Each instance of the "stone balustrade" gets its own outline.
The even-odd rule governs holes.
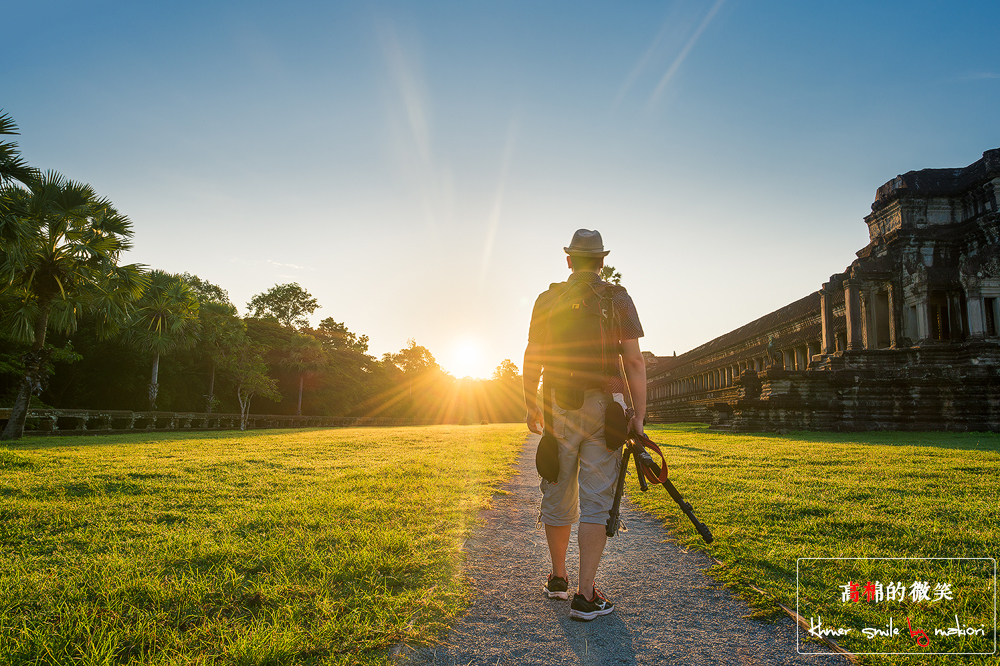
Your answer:
[[[32,435],[60,435],[105,434],[150,431],[188,431],[239,430],[241,418],[239,414],[212,413],[106,410],[59,409],[29,409],[24,433]],[[252,414],[248,417],[247,429],[342,427],[418,425],[419,421],[412,419],[373,417],[347,417],[268,415]],[[10,408],[0,408],[0,427],[4,426],[10,414]]]

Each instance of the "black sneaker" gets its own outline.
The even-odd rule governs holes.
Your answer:
[[[594,596],[593,600],[587,600],[585,596],[580,594],[575,594],[572,603],[569,617],[585,621],[589,621],[599,616],[606,615],[612,613],[615,605],[604,597],[595,585],[594,590]]]
[[[564,600],[568,600],[568,581],[563,578],[549,574],[547,581],[543,588],[549,599],[557,598]]]

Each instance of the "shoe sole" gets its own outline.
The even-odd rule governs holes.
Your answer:
[[[591,621],[597,617],[609,614],[615,610],[613,606],[609,608],[589,612],[579,611],[571,608],[570,617],[576,619],[584,621]]]
[[[553,592],[543,588],[546,594],[549,599],[553,599],[568,600],[568,592],[558,592],[560,591]]]

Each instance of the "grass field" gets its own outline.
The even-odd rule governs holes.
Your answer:
[[[494,489],[506,478],[526,433],[522,425],[136,435],[30,440],[0,450],[0,664],[295,664],[384,663],[390,646],[402,640],[418,643],[434,637],[463,606],[467,593],[458,574],[461,542]]]
[[[750,600],[764,614],[775,611],[775,602],[796,608],[796,558],[840,557],[844,558],[929,557],[997,558],[1000,547],[1000,435],[978,433],[793,433],[789,435],[739,435],[710,433],[703,425],[650,426],[647,434],[663,448],[674,484],[694,506],[696,515],[712,529],[717,540],[707,550],[724,563],[711,572]],[[696,532],[665,491],[655,487],[643,495],[632,478],[629,495],[636,503],[663,519],[683,545],[705,548]],[[831,626],[880,626],[889,610],[886,603],[833,604],[823,619]],[[949,624],[933,616],[933,603],[903,603],[892,607],[897,626],[908,614],[943,627]],[[988,572],[950,571],[956,589],[992,587],[992,563]],[[939,657],[941,663],[996,664],[997,656]],[[971,601],[965,611],[994,619],[992,594],[987,602]],[[850,580],[873,580],[872,564],[858,563]],[[859,651],[871,643],[853,634],[834,640]],[[916,663],[913,657],[868,657],[871,664]],[[905,626],[894,644],[911,651],[913,642]],[[747,587],[751,583],[768,592],[765,598]],[[989,649],[993,649],[992,625],[988,625]],[[918,663],[931,663],[932,657],[922,656]]]
[[[393,644],[431,642],[463,607],[469,596],[460,574],[460,544],[495,488],[508,477],[526,430],[519,425],[171,434],[29,440],[0,450],[0,664],[382,664]],[[717,538],[708,551],[724,562],[711,573],[752,602],[761,616],[775,615],[776,603],[796,606],[796,559],[830,557],[997,557],[1000,534],[1000,438],[995,434],[917,433],[731,435],[710,433],[702,425],[652,426],[648,434],[664,447],[673,480]],[[949,625],[931,603],[831,604],[830,585],[842,580],[871,580],[893,574],[863,562],[803,577],[802,599],[823,604],[825,626],[879,626],[889,611],[928,627]],[[682,545],[705,548],[691,526],[661,488],[642,495],[631,480],[630,495],[636,503],[662,518]],[[991,572],[948,569],[948,581],[966,595]],[[933,657],[867,657],[872,664],[932,663]],[[981,615],[993,610],[971,596],[960,600],[962,614]],[[997,657],[940,657],[941,663],[994,664]],[[912,650],[912,639],[905,633],[879,644]],[[867,646],[856,634],[835,639],[850,649]],[[951,644],[982,646],[973,639],[949,639]],[[933,578],[940,570],[904,574]]]

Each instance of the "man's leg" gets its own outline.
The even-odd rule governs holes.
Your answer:
[[[559,463],[560,467],[558,483],[554,484],[541,480],[542,499],[539,519],[545,526],[545,531],[552,564],[552,575],[570,581],[566,565],[566,556],[571,534],[572,525],[579,519],[578,453],[581,436],[574,424],[575,418],[574,414],[554,405],[552,430],[556,437],[559,447]],[[567,598],[561,594],[559,598]]]
[[[584,432],[591,433],[580,445],[580,463],[579,476],[581,521],[579,526],[578,539],[580,551],[580,567],[578,585],[578,593],[589,600],[593,598],[594,582],[606,543],[606,524],[613,501],[618,469],[621,461],[621,451],[610,451],[605,447],[604,425],[607,397],[600,391],[588,392],[587,402],[583,411]]]
[[[552,564],[552,574],[568,581],[569,579],[566,567],[566,555],[571,533],[571,525],[557,526],[545,525],[545,531]]]
[[[607,539],[606,532],[606,525],[593,523],[580,523],[579,527],[578,536],[580,555],[580,565],[578,589],[578,593],[585,596],[588,600],[592,598],[596,575]]]

